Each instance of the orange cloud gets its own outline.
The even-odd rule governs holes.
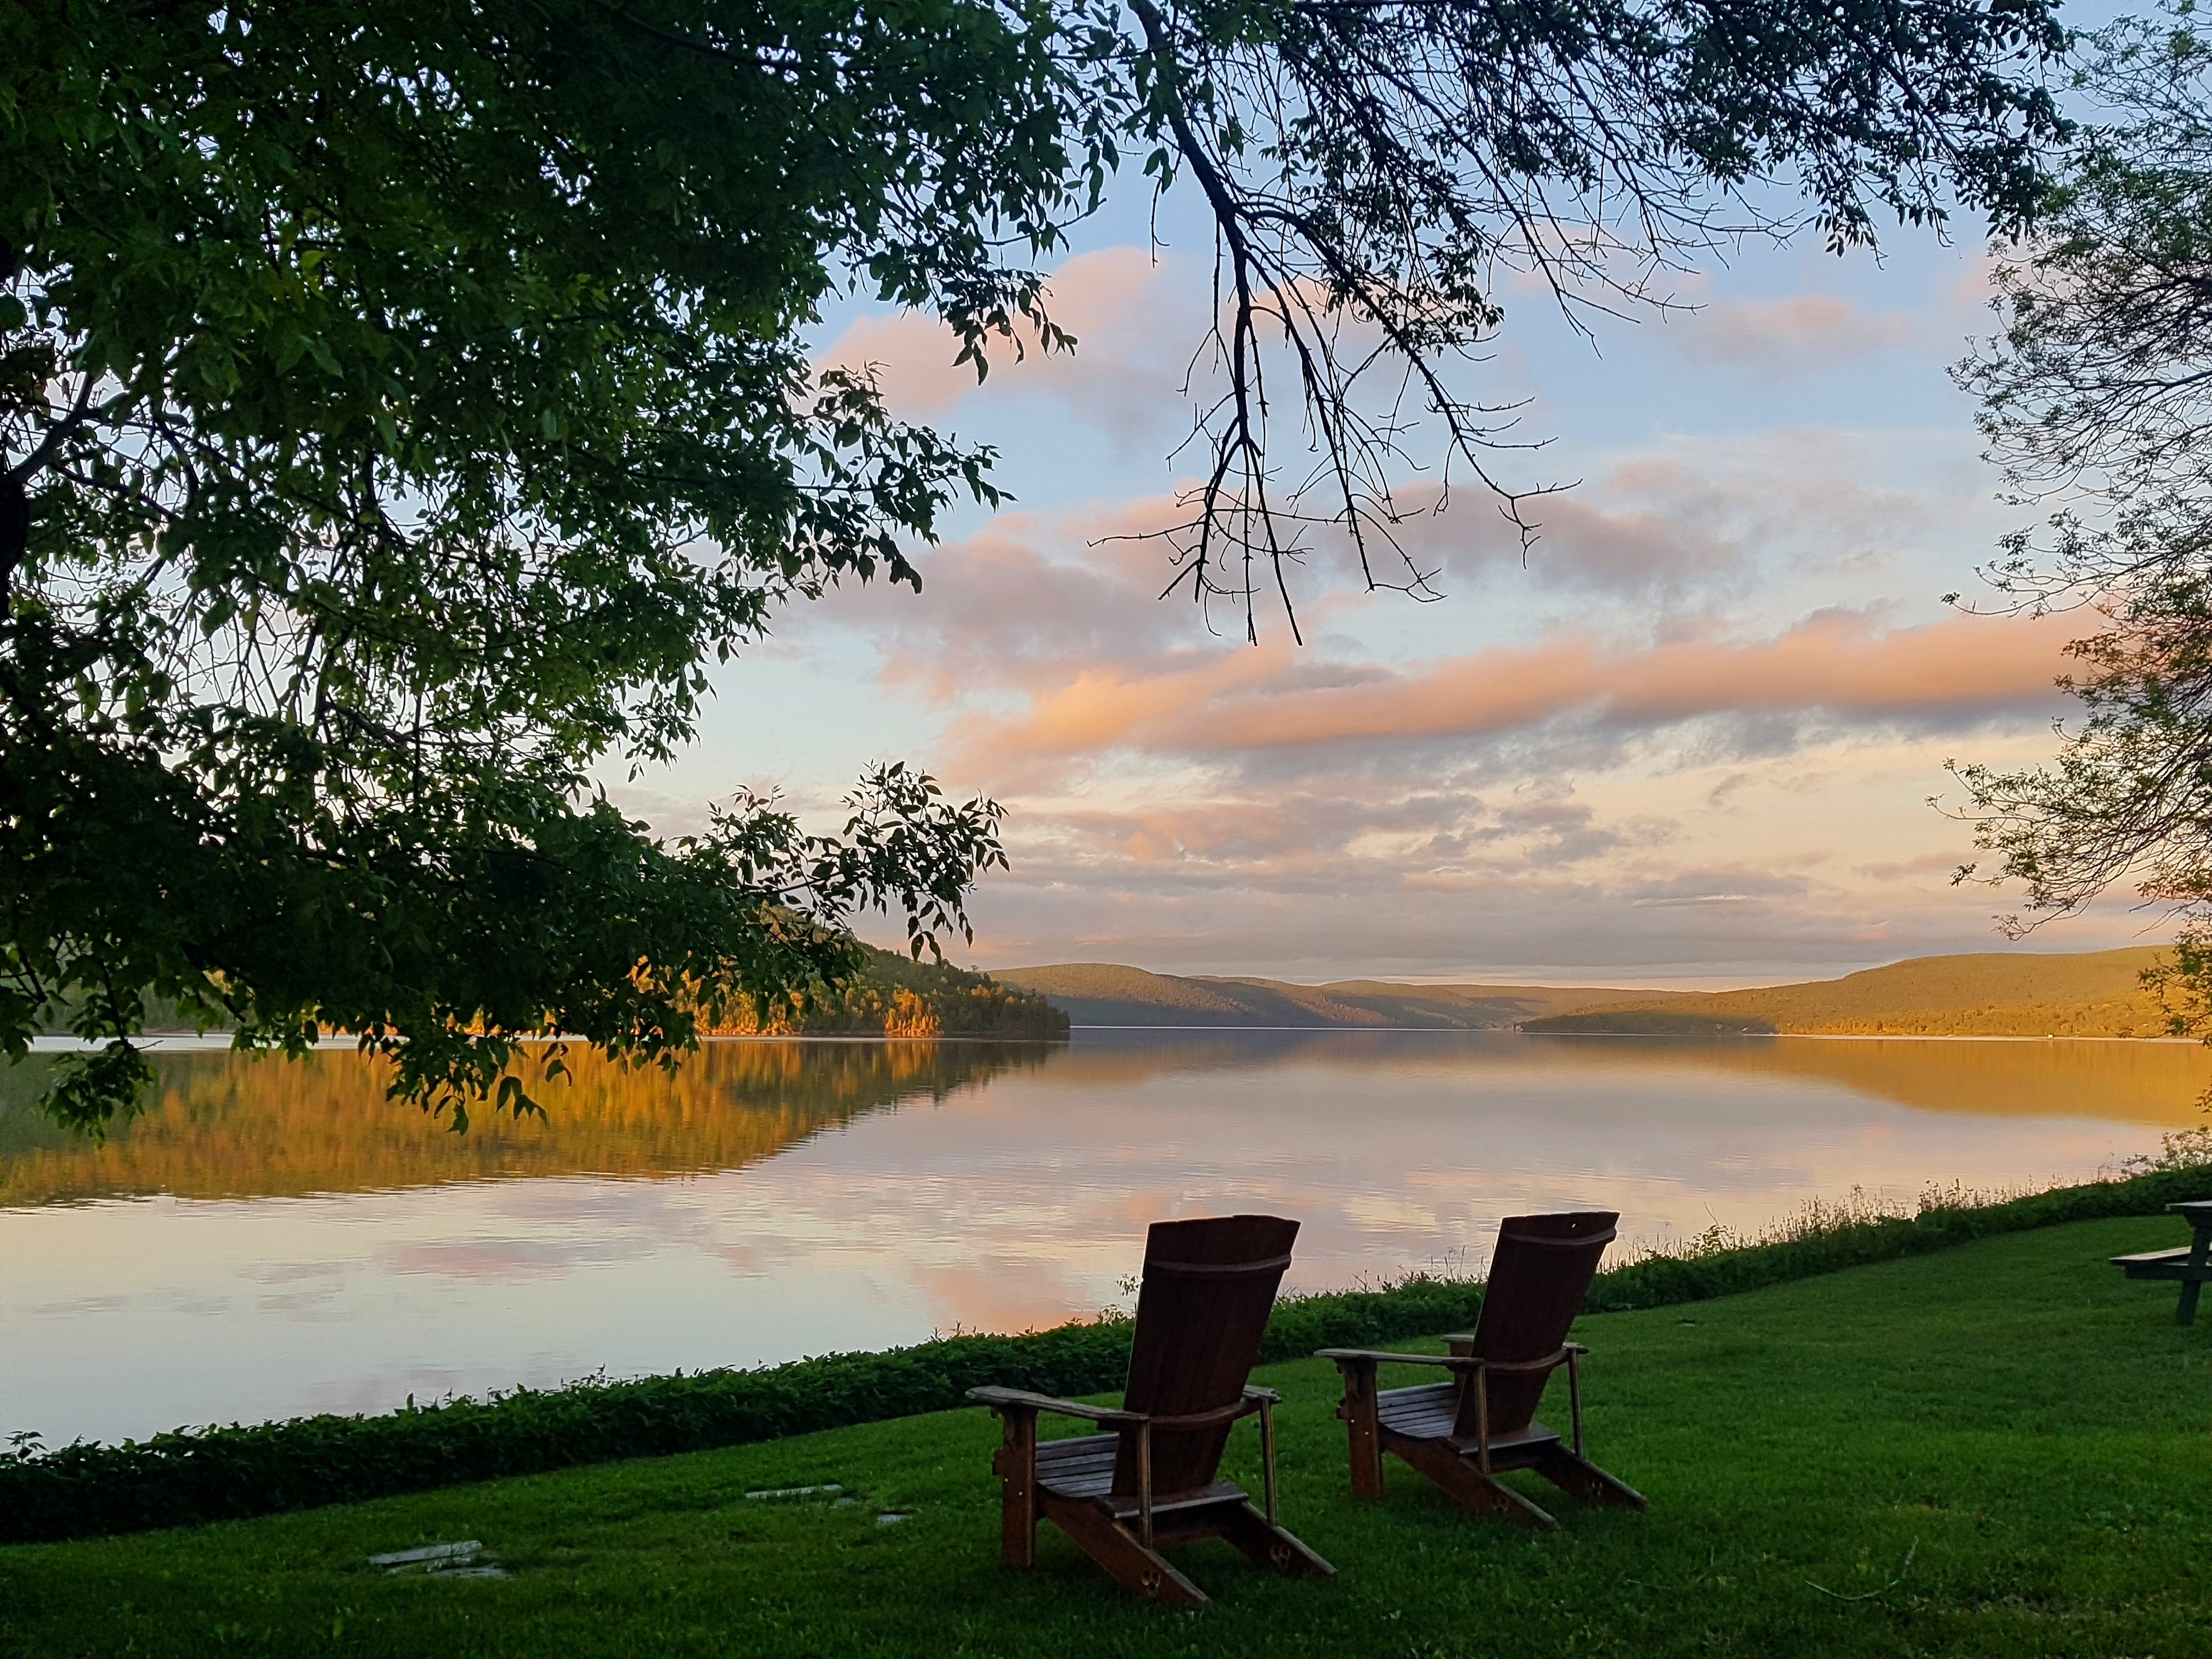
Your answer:
[[[1142,678],[1092,667],[1032,702],[1027,715],[976,734],[975,742],[999,752],[1074,754],[1115,744],[1184,753],[1486,735],[1580,713],[1614,725],[1660,726],[1711,714],[1826,712],[1878,719],[1996,711],[2049,698],[2065,641],[2078,628],[2063,617],[2000,619],[1966,617],[1883,632],[1858,613],[1826,611],[1769,641],[1680,640],[1632,649],[1609,648],[1590,636],[1560,637],[1528,647],[1500,647],[1351,684],[1283,688],[1287,653],[1245,648],[1202,667]]]
[[[1293,648],[1278,642],[1232,651],[1200,666],[1149,675],[1133,675],[1111,666],[1086,667],[1058,688],[1032,696],[1028,714],[1011,721],[977,721],[960,746],[959,763],[964,769],[978,766],[984,758],[1009,751],[1066,756],[1094,752],[1121,744],[1144,728],[1156,728],[1174,722],[1227,693],[1283,673],[1292,665]]]

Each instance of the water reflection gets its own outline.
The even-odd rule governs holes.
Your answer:
[[[823,1128],[908,1098],[932,1098],[1007,1068],[1039,1066],[1057,1048],[1036,1043],[751,1041],[709,1042],[672,1075],[570,1054],[568,1080],[548,1082],[526,1067],[533,1095],[549,1108],[544,1118],[477,1112],[465,1136],[382,1099],[388,1068],[348,1049],[325,1048],[297,1062],[219,1050],[157,1054],[160,1084],[146,1110],[96,1147],[30,1109],[50,1060],[38,1055],[19,1068],[0,1068],[0,1207],[151,1193],[212,1198],[356,1192],[447,1182],[580,1174],[656,1176],[733,1169],[757,1163]]]
[[[2082,1115],[2177,1127],[2203,1121],[2203,1096],[2212,1085],[2212,1049],[2189,1042],[2008,1039],[1863,1038],[1703,1039],[1515,1036],[1491,1034],[1339,1031],[1235,1033],[1218,1038],[1164,1040],[1156,1033],[1091,1030],[1054,1065],[1051,1081],[1138,1082],[1164,1073],[1291,1064],[1364,1074],[1380,1064],[1397,1072],[1437,1075],[1556,1068],[1584,1079],[1706,1073],[1830,1084],[1923,1111],[2014,1115]]]
[[[1023,1328],[1112,1302],[1146,1220],[1224,1207],[1269,1207],[1305,1221],[1292,1282],[1317,1289],[1479,1256],[1499,1215],[1522,1208],[1603,1202],[1644,1239],[1760,1222],[1856,1186],[1909,1197],[1930,1182],[1995,1188],[2086,1176],[2199,1116],[2212,1057],[2191,1045],[1908,1040],[1662,1042],[1432,1032],[1127,1034],[1081,1035],[1075,1044],[716,1042],[675,1078],[582,1067],[576,1087],[549,1093],[550,1122],[489,1123],[458,1138],[382,1101],[376,1071],[356,1054],[327,1052],[301,1066],[214,1054],[165,1055],[157,1109],[100,1150],[11,1111],[1,1112],[0,1267],[0,1429],[110,1437],[194,1421],[392,1406],[409,1394],[775,1358],[917,1340],[936,1328]]]

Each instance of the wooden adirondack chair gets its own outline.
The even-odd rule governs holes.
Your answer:
[[[1111,1410],[1005,1387],[974,1388],[968,1395],[1003,1419],[1005,1442],[994,1463],[1003,1481],[1002,1549],[1007,1566],[1031,1566],[1038,1519],[1050,1519],[1131,1592],[1174,1605],[1202,1606],[1208,1598],[1160,1553],[1164,1547],[1210,1535],[1222,1537],[1255,1561],[1290,1573],[1334,1577],[1334,1569],[1279,1524],[1272,1411],[1279,1396],[1247,1383],[1299,1224],[1271,1216],[1244,1215],[1153,1224],[1149,1231],[1123,1407]],[[1257,1413],[1264,1470],[1264,1510],[1254,1508],[1245,1490],[1217,1478],[1231,1424]],[[1039,1442],[1036,1419],[1046,1412],[1095,1422],[1109,1432]]]
[[[1641,1508],[1645,1498],[1584,1457],[1577,1358],[1589,1350],[1565,1340],[1606,1247],[1616,1236],[1617,1213],[1588,1212],[1508,1218],[1503,1222],[1476,1331],[1449,1338],[1448,1357],[1338,1349],[1319,1351],[1339,1365],[1346,1390],[1338,1414],[1347,1424],[1352,1482],[1356,1495],[1376,1498],[1383,1495],[1382,1455],[1391,1452],[1471,1508],[1546,1529],[1557,1527],[1553,1516],[1495,1478],[1508,1470],[1530,1469],[1585,1499]],[[1568,1370],[1572,1447],[1534,1417],[1552,1373],[1563,1364]],[[1377,1392],[1377,1366],[1386,1363],[1442,1366],[1453,1373],[1447,1382]]]

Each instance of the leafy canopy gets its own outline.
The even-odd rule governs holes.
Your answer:
[[[2077,90],[2099,118],[2081,129],[2046,219],[1997,270],[2000,331],[1959,368],[1960,382],[1982,398],[1981,425],[2020,501],[2048,507],[2045,525],[2012,535],[1989,574],[2005,601],[2023,611],[2084,610],[2100,629],[2069,647],[2080,669],[2063,682],[2085,710],[2053,763],[2010,771],[1961,766],[1981,848],[1997,855],[1992,878],[2022,884],[2027,913],[2005,923],[2014,933],[2082,908],[2116,883],[2130,882],[2145,902],[2179,914],[2186,925],[2167,980],[2185,1028],[2212,1032],[2212,50],[2184,4],[2161,21],[2127,21],[2092,37]]]
[[[1478,468],[1492,432],[1450,374],[1498,325],[1500,273],[1532,267],[1577,304],[1635,304],[1650,274],[1723,237],[1816,222],[1838,245],[1870,239],[1876,208],[1927,222],[1956,198],[2014,224],[2036,206],[2039,148],[2062,129],[2037,72],[2063,42],[2047,0],[501,0],[307,3],[24,0],[0,14],[0,1046],[18,1054],[52,1006],[105,1046],[63,1072],[55,1109],[94,1127],[127,1107],[146,1067],[132,1042],[148,994],[235,1026],[240,1043],[297,1048],[334,1026],[398,1056],[398,1091],[434,1105],[526,1104],[501,1075],[519,1038],[564,1031],[618,1056],[670,1057],[732,1002],[762,1007],[854,970],[851,918],[872,906],[902,914],[917,955],[960,930],[975,877],[1003,860],[994,803],[954,803],[902,765],[872,771],[836,836],[809,836],[772,800],[740,796],[695,838],[658,840],[592,790],[595,769],[665,759],[690,738],[711,665],[757,640],[775,616],[843,580],[919,582],[913,556],[957,499],[996,502],[989,453],[890,418],[866,374],[817,369],[803,343],[826,301],[848,291],[943,317],[977,370],[1018,337],[1061,349],[1036,269],[1131,157],[1158,188],[1188,178],[1205,194],[1222,244],[1221,399],[1201,407],[1200,480],[1175,554],[1196,592],[1253,603],[1255,566],[1297,557],[1307,526],[1389,544],[1392,480],[1424,413],[1446,453]],[[1271,471],[1268,374],[1287,362],[1320,462],[1304,480]],[[1779,177],[1802,190],[1802,213],[1760,214],[1739,188]],[[1379,407],[1364,388],[1387,368],[1408,389]]]

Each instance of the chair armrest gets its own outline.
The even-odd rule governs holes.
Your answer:
[[[1340,1364],[1402,1364],[1438,1366],[1462,1372],[1480,1371],[1505,1376],[1553,1370],[1572,1357],[1585,1354],[1589,1351],[1582,1345],[1571,1343],[1540,1358],[1522,1362],[1500,1362],[1472,1356],[1424,1355],[1354,1349],[1326,1349],[1316,1351],[1316,1357],[1330,1358]]]
[[[1486,1369],[1489,1363],[1481,1359],[1446,1355],[1425,1355],[1364,1350],[1329,1348],[1316,1351],[1315,1357],[1329,1358],[1341,1365],[1348,1364],[1402,1364],[1437,1366],[1464,1372]]]
[[[1155,1433],[1204,1430],[1231,1424],[1264,1408],[1280,1405],[1280,1395],[1273,1389],[1249,1386],[1243,1389],[1240,1400],[1225,1406],[1196,1413],[1171,1415],[1142,1414],[1150,1422]]]
[[[1509,1376],[1550,1371],[1568,1362],[1571,1358],[1585,1354],[1589,1351],[1581,1344],[1565,1344],[1551,1354],[1529,1361],[1506,1363],[1492,1361],[1486,1363],[1486,1368],[1491,1374]]]
[[[1119,1426],[1133,1426],[1150,1420],[1146,1414],[1089,1405],[1024,1390],[995,1386],[984,1386],[968,1389],[967,1399],[998,1412],[1010,1407],[1028,1409]]]

